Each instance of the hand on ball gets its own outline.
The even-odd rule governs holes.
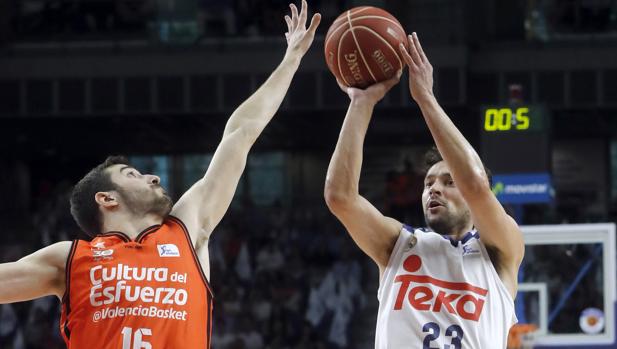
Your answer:
[[[355,88],[346,86],[343,81],[336,79],[339,86],[344,92],[348,94],[349,98],[353,101],[357,101],[361,100],[373,104],[375,104],[381,100],[389,90],[399,82],[402,72],[401,70],[398,70],[394,77],[384,81],[371,85],[364,89]]]

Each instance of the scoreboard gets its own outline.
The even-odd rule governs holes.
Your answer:
[[[516,104],[500,106],[488,106],[481,108],[480,119],[481,143],[481,157],[484,163],[493,172],[493,191],[500,202],[518,205],[532,203],[547,203],[551,201],[554,193],[551,182],[551,157],[550,116],[546,108],[541,105],[530,105]],[[517,215],[518,219],[522,219],[522,211],[520,208]]]
[[[494,173],[508,174],[519,173],[550,173],[550,115],[544,106],[535,104],[525,105],[485,106],[480,110],[481,157],[488,168]]]

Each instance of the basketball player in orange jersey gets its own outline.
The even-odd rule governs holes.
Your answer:
[[[279,108],[302,58],[311,46],[321,16],[315,13],[307,29],[307,3],[303,0],[300,12],[292,3],[290,16],[284,16],[289,29],[286,36],[288,46],[284,58],[265,83],[231,115],[225,128],[221,142],[204,177],[195,183],[174,206],[155,175],[142,174],[120,157],[111,157],[88,173],[75,187],[71,199],[71,212],[82,229],[93,236],[92,241],[61,242],[42,249],[16,262],[0,265],[0,303],[19,302],[53,294],[62,300],[61,332],[69,348],[84,349],[163,349],[210,348],[212,296],[208,283],[209,272],[208,239],[228,209],[246,162],[249,150]]]
[[[438,103],[433,93],[432,67],[421,47],[415,32],[409,39],[409,52],[401,45],[399,49],[409,69],[409,86],[412,97],[419,106],[443,160],[437,159],[425,175],[422,197],[425,220],[429,229],[415,229],[382,214],[358,192],[364,138],[376,103],[397,83],[400,76],[362,90],[340,86],[352,99],[328,170],[325,187],[325,197],[328,207],[344,225],[358,246],[375,261],[380,270],[379,305],[376,334],[376,348],[456,348],[460,349],[505,348],[509,329],[516,322],[513,300],[517,291],[517,273],[524,254],[522,235],[516,223],[504,210],[493,194],[481,160]]]

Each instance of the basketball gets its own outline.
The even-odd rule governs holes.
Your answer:
[[[399,21],[387,11],[376,7],[365,6],[353,8],[341,14],[332,24],[327,33],[325,41],[325,58],[330,71],[346,86],[361,88],[392,78],[398,70],[403,68],[404,62],[399,53],[399,44],[403,43],[407,49],[409,47],[405,31]]]

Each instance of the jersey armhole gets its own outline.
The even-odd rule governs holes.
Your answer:
[[[182,220],[177,217],[172,215],[168,215],[169,219],[179,225],[184,234],[195,263],[197,266],[203,281],[212,299],[214,298],[214,294],[210,285],[209,281],[204,272],[200,261],[199,260],[190,235],[188,229]]]
[[[62,297],[61,302],[68,305],[68,301],[70,296],[70,284],[71,268],[73,259],[76,249],[78,245],[78,239],[72,241],[71,245],[65,266],[65,291]]]
[[[380,279],[379,286],[377,293],[377,297],[380,302],[384,286],[384,285],[389,276],[392,272],[392,265],[394,261],[398,256],[402,250],[401,246],[404,244],[404,240],[408,237],[404,233],[405,230],[409,232],[412,236],[415,232],[414,230],[410,225],[403,224],[396,242],[389,257],[388,262]]]
[[[75,239],[71,244],[69,255],[68,255],[65,267],[65,291],[62,297],[61,304],[64,309],[64,322],[61,326],[62,335],[67,341],[70,337],[70,330],[68,326],[69,319],[69,315],[71,311],[70,298],[70,292],[71,270],[75,253],[79,243],[79,239]]]
[[[494,278],[497,285],[501,290],[508,298],[509,304],[511,304],[513,313],[513,324],[517,324],[518,320],[515,313],[514,300],[512,296],[509,292],[495,268],[491,260],[484,244],[479,238],[478,243],[482,251],[483,257],[488,260],[488,267],[491,273]]]

